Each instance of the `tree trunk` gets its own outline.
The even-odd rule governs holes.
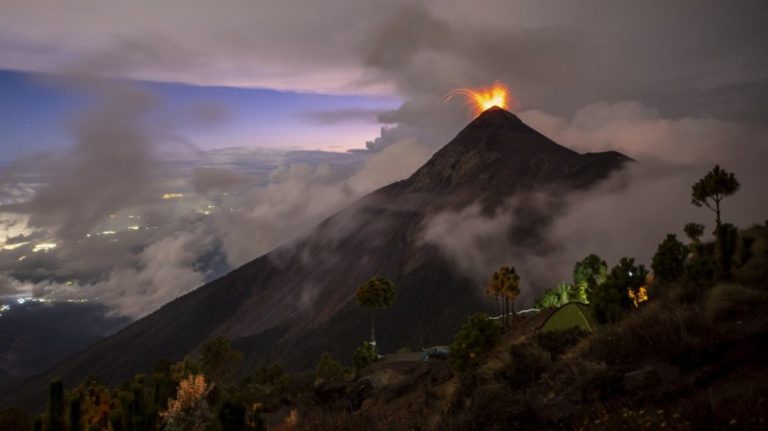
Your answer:
[[[371,323],[371,343],[375,344],[375,311],[372,312]]]
[[[715,200],[716,208],[716,223],[717,227],[720,227],[721,225],[721,219],[720,204],[720,200],[718,199]]]
[[[508,318],[509,310],[509,304],[508,299],[506,296],[504,299],[504,325],[505,329],[509,327],[509,322]]]

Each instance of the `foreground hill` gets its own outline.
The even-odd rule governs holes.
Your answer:
[[[449,341],[469,313],[490,309],[475,283],[452,266],[437,249],[419,239],[426,218],[448,208],[459,208],[477,202],[491,212],[509,198],[536,191],[555,190],[562,193],[591,186],[630,159],[613,152],[582,155],[553,142],[505,110],[493,108],[481,114],[409,178],[379,189],[328,219],[299,240],[279,248],[190,293],[175,300],[3,397],[2,403],[42,404],[47,380],[60,377],[68,384],[80,383],[89,373],[101,376],[109,385],[151,368],[159,359],[177,360],[199,348],[204,341],[215,335],[225,335],[244,356],[246,365],[267,360],[275,360],[295,370],[311,367],[325,349],[340,358],[348,358],[367,334],[368,317],[353,300],[356,287],[376,274],[391,278],[398,287],[398,299],[392,307],[382,313],[377,338],[382,351],[392,351],[404,346],[416,348]],[[546,218],[533,215],[515,228],[515,235],[534,239]]]
[[[712,281],[700,286],[684,279],[673,282],[656,282],[649,287],[649,299],[616,323],[595,326],[594,333],[573,329],[545,332],[540,328],[555,309],[546,309],[514,319],[510,328],[475,367],[463,373],[453,372],[444,359],[423,360],[404,354],[392,355],[370,366],[356,377],[331,384],[315,385],[313,397],[297,406],[298,425],[279,428],[293,431],[336,430],[542,430],[585,429],[591,430],[648,429],[694,430],[711,429],[768,430],[768,292],[768,225],[752,227],[740,234],[754,238],[754,256],[727,281]],[[288,408],[276,413],[276,423],[287,415]]]

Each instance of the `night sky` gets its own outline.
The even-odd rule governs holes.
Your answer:
[[[200,121],[190,123],[183,135],[191,142],[203,149],[249,146],[291,149],[319,149],[331,151],[344,151],[355,148],[365,148],[365,142],[378,134],[380,126],[375,119],[378,114],[396,108],[400,104],[396,97],[348,95],[326,95],[262,89],[189,85],[178,83],[152,83],[143,81],[135,83],[156,95],[168,115],[199,115]],[[56,82],[55,76],[24,72],[1,70],[0,75],[0,120],[2,161],[10,161],[22,155],[71,145],[71,139],[65,131],[72,114],[88,105],[88,96]],[[323,112],[336,111],[352,110],[369,114],[335,121],[323,117]]]

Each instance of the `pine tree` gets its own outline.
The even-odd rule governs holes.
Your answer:
[[[668,234],[664,241],[659,245],[655,254],[652,260],[652,267],[656,279],[662,282],[670,282],[678,280],[683,275],[685,261],[688,254],[688,247],[676,239],[678,238],[673,234]]]
[[[49,386],[49,397],[48,416],[46,426],[47,431],[63,431],[66,429],[65,414],[66,407],[65,405],[64,388],[62,380],[53,380]]]
[[[81,400],[78,398],[74,398],[70,400],[69,415],[69,431],[82,431],[82,417]]]
[[[692,204],[698,207],[705,206],[716,213],[716,226],[720,227],[722,223],[721,218],[721,210],[720,206],[721,202],[724,198],[733,194],[740,188],[740,184],[733,174],[721,169],[718,164],[712,170],[696,183],[692,187]]]

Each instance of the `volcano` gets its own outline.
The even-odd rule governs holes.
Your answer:
[[[425,222],[436,214],[478,203],[485,211],[494,211],[511,198],[542,190],[562,194],[590,187],[620,168],[631,159],[615,152],[580,154],[555,143],[502,108],[490,108],[479,115],[409,178],[383,187],[323,221],[310,232],[169,303],[24,385],[19,391],[6,395],[3,404],[42,404],[48,380],[62,377],[67,385],[75,385],[91,374],[99,375],[110,385],[150,369],[161,359],[176,361],[197,350],[210,336],[225,335],[243,354],[245,366],[272,360],[294,370],[314,367],[322,351],[329,351],[334,357],[349,361],[356,347],[367,338],[369,315],[355,303],[355,288],[373,276],[380,275],[394,280],[399,294],[393,306],[377,314],[377,340],[381,352],[390,352],[405,346],[415,349],[449,342],[468,314],[494,309],[482,293],[483,286],[460,271],[437,247],[421,240]],[[536,229],[530,228],[526,235],[536,237]]]

